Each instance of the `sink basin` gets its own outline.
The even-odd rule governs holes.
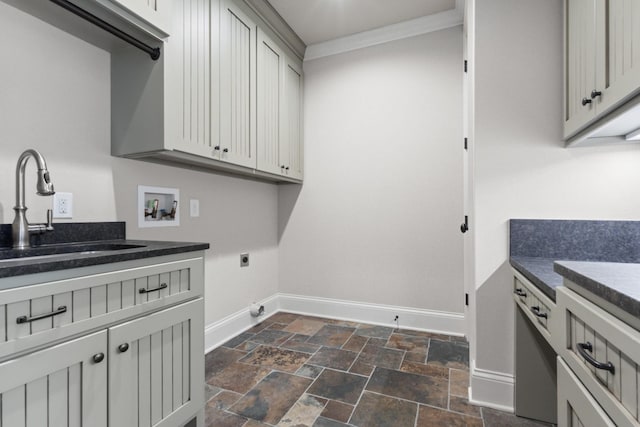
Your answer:
[[[53,245],[42,246],[20,250],[8,249],[0,250],[0,262],[14,261],[20,259],[29,260],[61,258],[73,254],[80,256],[111,252],[116,251],[146,247],[143,245],[107,242],[103,243],[91,242],[93,243],[80,243]]]

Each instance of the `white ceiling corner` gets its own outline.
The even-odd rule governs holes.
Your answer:
[[[304,61],[311,60],[419,35],[463,24],[464,0],[379,0],[268,0],[271,4],[307,45]]]

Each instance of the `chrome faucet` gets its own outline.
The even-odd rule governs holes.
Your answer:
[[[27,162],[30,157],[33,157],[37,164],[38,171],[37,186],[37,194],[43,196],[53,195],[55,191],[49,175],[44,157],[37,151],[33,149],[28,149],[21,154],[18,160],[16,168],[16,206],[14,207],[15,217],[12,224],[13,246],[14,249],[25,249],[30,247],[30,234],[40,234],[53,230],[52,221],[52,210],[47,210],[47,224],[29,224],[26,218],[25,193],[25,171]]]

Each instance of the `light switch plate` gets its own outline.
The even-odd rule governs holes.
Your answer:
[[[73,214],[73,193],[57,192],[53,195],[53,218],[72,218]]]
[[[190,216],[193,217],[198,217],[200,216],[199,207],[199,200],[197,199],[190,199]]]

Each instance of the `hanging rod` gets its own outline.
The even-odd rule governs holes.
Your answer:
[[[52,2],[60,6],[76,15],[97,26],[150,55],[151,59],[155,61],[160,58],[161,52],[160,48],[154,48],[126,33],[98,17],[72,3],[67,0],[49,0]]]

